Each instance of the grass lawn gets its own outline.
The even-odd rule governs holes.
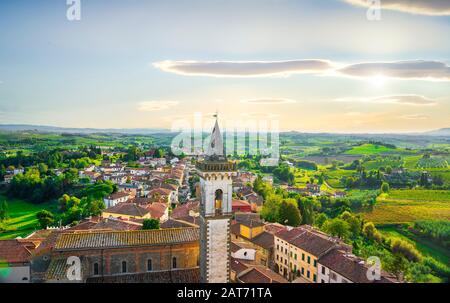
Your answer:
[[[49,203],[45,203],[37,205],[23,200],[17,199],[11,199],[0,194],[0,200],[6,200],[8,204],[9,215],[9,219],[2,224],[6,227],[6,231],[0,232],[0,239],[12,239],[19,236],[24,237],[31,233],[35,230],[39,228],[37,220],[36,215],[40,210],[45,209],[52,211],[56,211],[56,205]]]
[[[393,190],[387,195],[384,194],[379,196],[373,211],[362,214],[366,220],[371,221],[377,224],[394,223],[406,223],[418,220],[427,220],[431,219],[438,220],[450,220],[450,196],[447,191],[417,190]]]
[[[393,151],[394,149],[381,145],[371,144],[361,144],[363,145],[356,146],[349,150],[345,152],[345,154],[352,155],[371,155],[387,153]]]
[[[403,239],[413,244],[423,255],[432,257],[444,264],[449,264],[450,258],[450,252],[446,249],[427,239],[422,237],[417,236],[401,226],[377,226],[377,229],[382,233],[387,236]]]

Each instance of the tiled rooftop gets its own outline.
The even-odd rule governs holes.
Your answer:
[[[136,246],[159,245],[182,243],[198,241],[199,239],[199,232],[198,228],[192,227],[187,228],[180,228],[153,230],[119,231],[83,232],[67,234],[61,234],[58,239],[55,246],[55,250],[80,250],[106,248],[116,248]]]

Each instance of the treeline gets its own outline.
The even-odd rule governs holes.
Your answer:
[[[58,211],[55,213],[45,210],[41,211],[36,215],[41,228],[45,228],[49,226],[53,226],[61,224],[63,226],[74,225],[84,218],[91,216],[98,216],[105,207],[104,198],[112,193],[117,191],[117,186],[109,181],[99,181],[95,183],[87,185],[82,191],[78,193],[78,196],[66,194],[63,194],[57,201],[58,207]]]
[[[46,174],[45,170],[43,171],[36,168],[28,168],[24,174],[18,174],[14,176],[7,190],[7,194],[10,196],[27,200],[33,203],[41,203],[58,198],[64,193],[72,190],[78,178],[78,171],[75,169],[68,169],[66,172],[59,175],[54,175]],[[40,165],[40,167],[45,167],[44,165]]]

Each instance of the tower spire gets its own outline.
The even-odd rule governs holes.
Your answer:
[[[206,152],[206,156],[209,158],[223,158],[224,154],[223,138],[222,137],[219,126],[218,121],[218,113],[216,112],[217,113],[213,115],[216,119],[214,127],[212,131],[212,132],[209,144]]]

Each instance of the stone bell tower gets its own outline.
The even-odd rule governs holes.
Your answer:
[[[196,167],[200,178],[201,193],[200,206],[200,260],[201,282],[206,283],[225,283],[229,282],[230,270],[230,225],[232,213],[232,177],[236,170],[236,164],[227,160],[224,154],[224,149],[223,142],[216,115],[216,120],[206,154],[204,160],[198,162]]]

